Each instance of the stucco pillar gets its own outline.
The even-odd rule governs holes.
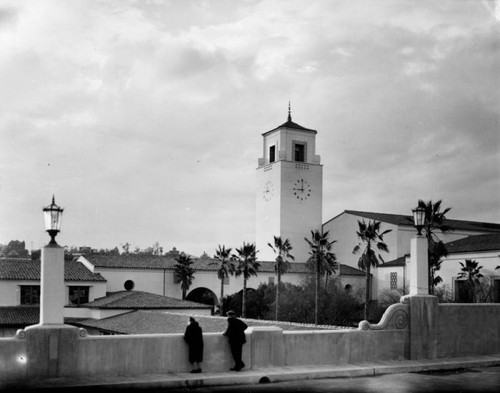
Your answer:
[[[281,328],[274,326],[264,327],[252,327],[247,330],[251,335],[251,348],[252,368],[279,367],[284,366],[284,342],[283,331]]]
[[[410,287],[409,294],[410,296],[417,295],[429,295],[428,270],[428,245],[426,237],[418,235],[411,239],[410,270]]]
[[[66,296],[64,281],[64,249],[52,241],[41,250],[41,288],[40,311],[40,324],[29,326],[18,334],[27,339],[27,376],[31,378],[47,378],[67,376],[74,376],[76,372],[78,339],[86,334],[85,330],[69,325],[64,325],[64,317],[63,313]]]
[[[435,359],[437,355],[438,329],[438,300],[436,296],[428,295],[417,295],[408,297],[410,312],[410,359],[414,360],[423,359]]]
[[[56,244],[48,244],[41,250],[41,289],[40,312],[40,325],[53,325],[64,324],[63,310],[65,301],[64,274],[64,249]]]

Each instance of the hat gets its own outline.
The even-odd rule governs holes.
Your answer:
[[[234,317],[232,316],[236,316],[235,312],[231,310],[227,312],[227,316]]]

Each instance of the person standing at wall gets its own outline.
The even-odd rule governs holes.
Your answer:
[[[232,355],[235,362],[235,366],[229,370],[233,371],[239,371],[246,366],[242,360],[242,348],[244,343],[246,343],[246,338],[244,332],[248,327],[244,322],[237,318],[234,311],[227,311],[228,320],[227,318],[228,325],[226,331],[222,334],[228,338]]]
[[[189,361],[192,365],[192,369],[191,373],[200,373],[202,372],[200,364],[203,360],[203,354],[204,344],[203,340],[202,329],[197,321],[193,317],[189,317],[189,323],[184,334],[184,339],[188,345],[189,349]]]

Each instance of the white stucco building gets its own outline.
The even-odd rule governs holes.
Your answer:
[[[259,259],[270,261],[275,259],[274,252],[266,245],[273,242],[273,237],[278,236],[289,240],[293,247],[293,254],[296,262],[306,262],[309,257],[309,248],[303,237],[310,237],[311,230],[320,230],[322,218],[322,201],[323,173],[319,155],[316,155],[316,137],[317,131],[303,127],[293,122],[289,113],[287,122],[263,134],[263,156],[258,159],[256,197],[256,246],[259,251]]]

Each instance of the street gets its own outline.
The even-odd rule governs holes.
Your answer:
[[[214,392],[259,393],[351,393],[430,393],[434,392],[465,393],[491,393],[500,391],[500,366],[462,369],[443,371],[434,371],[414,373],[388,374],[370,377],[337,378],[294,381],[290,382],[264,383],[253,385],[240,385],[188,388],[172,388],[174,389],[142,386],[136,389],[122,389],[116,386],[92,387],[93,393],[108,392],[138,391],[152,393],[210,393]],[[88,388],[71,387],[71,391],[75,393],[88,391]],[[56,389],[39,389],[44,392],[68,390],[66,387]]]
[[[292,392],[309,393],[317,392],[342,393],[368,392],[372,393],[413,393],[446,392],[461,393],[496,392],[500,391],[500,366],[494,367],[478,368],[444,371],[416,373],[391,374],[369,377],[322,379],[252,385],[229,386],[205,388],[169,390],[169,393],[184,393],[189,392],[196,393],[219,392],[264,393]]]

